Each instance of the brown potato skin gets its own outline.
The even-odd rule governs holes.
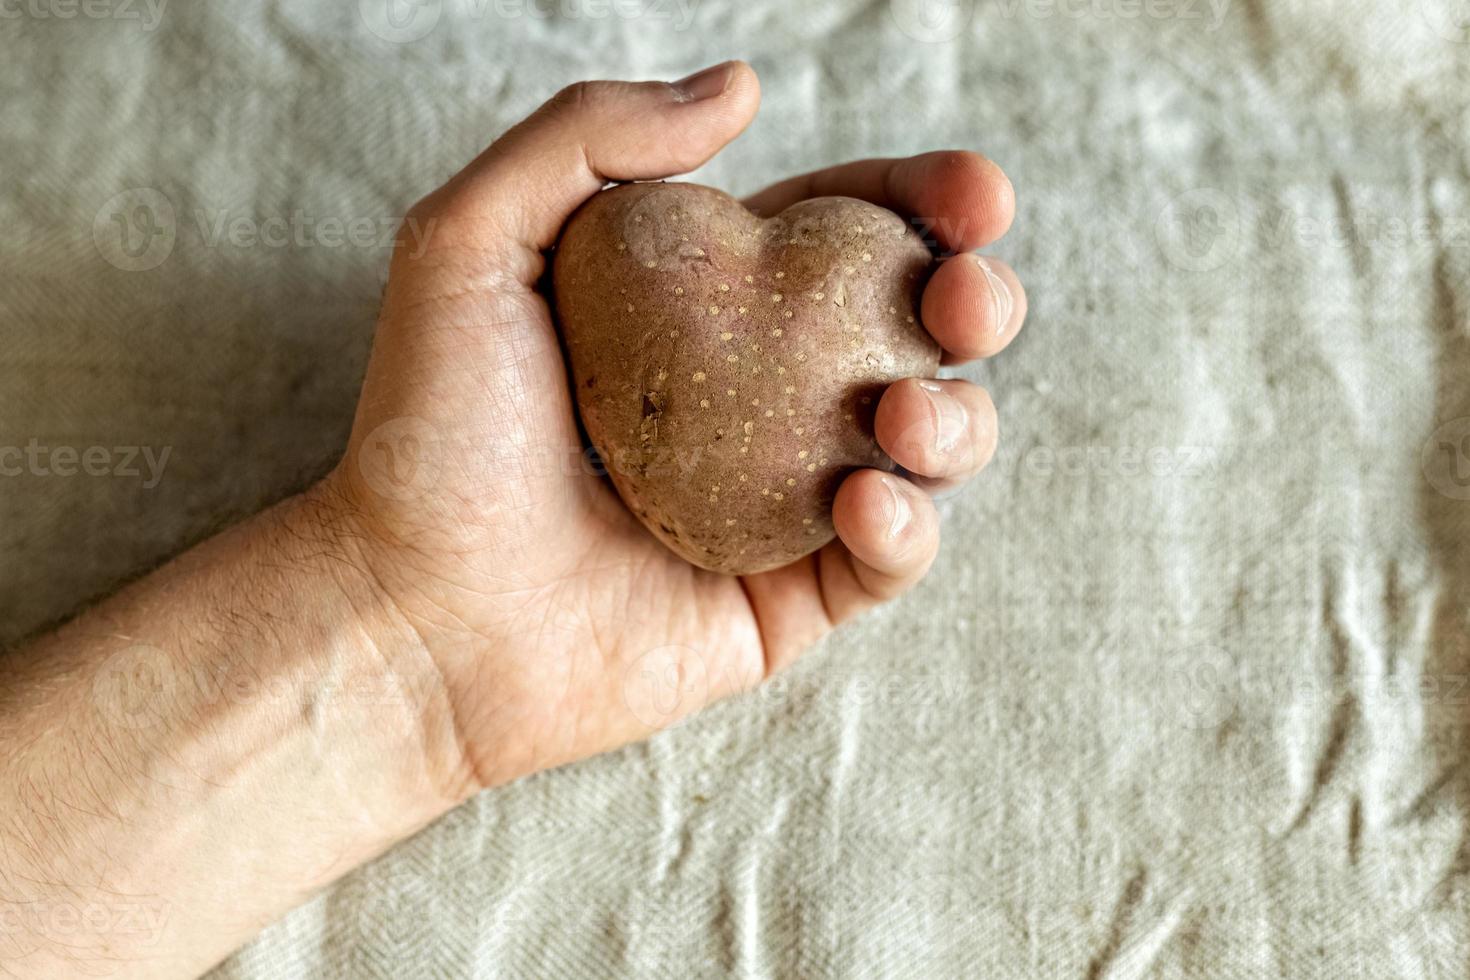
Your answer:
[[[841,479],[858,467],[894,468],[873,437],[873,414],[885,386],[908,376],[933,377],[941,350],[918,322],[919,299],[933,260],[922,240],[898,215],[860,200],[832,196],[804,201],[769,219],[758,218],[725,193],[693,183],[630,183],[602,191],[580,207],[563,230],[553,265],[555,304],[570,360],[581,420],[627,507],[669,548],[697,566],[727,574],[749,574],[789,564],[832,540],[831,502]]]

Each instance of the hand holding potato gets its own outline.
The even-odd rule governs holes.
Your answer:
[[[674,84],[594,82],[571,86],[511,131],[411,213],[428,239],[396,255],[349,452],[324,487],[401,616],[413,625],[447,684],[474,790],[613,748],[673,722],[713,700],[754,686],[841,622],[908,589],[926,572],[938,548],[937,515],[927,492],[966,481],[988,462],[997,439],[994,407],[984,391],[964,381],[911,377],[882,390],[873,412],[877,443],[909,476],[859,468],[837,487],[830,517],[837,539],[793,564],[737,579],[696,568],[668,550],[628,512],[606,481],[574,464],[582,443],[568,373],[544,287],[546,255],[570,215],[608,182],[667,178],[700,166],[743,130],[758,109],[758,81],[748,65],[731,61]],[[1005,233],[1014,212],[1011,186],[999,169],[974,153],[946,151],[899,160],[862,161],[787,180],[745,202],[756,214],[771,215],[806,198],[836,195],[862,199],[915,220],[945,254],[921,295],[921,321],[950,364],[997,353],[1014,337],[1025,315],[1025,296],[1009,267],[968,253]]]

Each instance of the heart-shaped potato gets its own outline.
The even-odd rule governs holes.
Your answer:
[[[685,183],[633,183],[602,191],[582,206],[565,227],[554,262],[555,304],[570,357],[581,421],[628,508],[668,547],[697,566],[730,574],[748,574],[787,564],[822,546],[834,536],[830,505],[840,481],[857,467],[894,467],[872,436],[876,403],[888,384],[909,376],[932,377],[939,364],[940,349],[918,322],[919,297],[932,259],[921,238],[898,215],[860,200],[838,197],[808,199],[764,220],[721,191]]]

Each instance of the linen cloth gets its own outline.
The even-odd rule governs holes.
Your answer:
[[[945,548],[927,582],[904,600],[840,631],[781,681],[634,748],[484,794],[272,926],[212,974],[222,980],[300,977],[1452,977],[1470,970],[1467,827],[1470,705],[1470,42],[1463,5],[1413,0],[835,0],[818,5],[764,0],[433,0],[324,4],[26,0],[0,17],[0,323],[0,445],[107,449],[106,476],[21,473],[0,480],[0,642],[14,642],[209,532],[295,489],[342,451],[390,253],[383,240],[407,208],[562,85],[584,77],[674,78],[728,56],[753,61],[766,94],[758,122],[693,179],[744,194],[783,176],[855,157],[974,147],[1003,164],[1019,191],[1015,229],[990,251],[1015,265],[1030,292],[1029,326],[1004,357],[956,372],[990,387],[1003,420],[1000,454],[971,490],[944,498]]]

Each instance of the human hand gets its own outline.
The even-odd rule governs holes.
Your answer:
[[[659,178],[699,166],[751,121],[759,95],[749,67],[730,63],[677,85],[596,83],[569,88],[414,209],[395,259],[352,439],[342,463],[317,486],[201,543],[0,663],[0,839],[25,845],[0,849],[0,960],[7,975],[197,976],[292,905],[422,827],[478,789],[614,747],[676,721],[709,701],[755,685],[839,622],[910,587],[930,565],[939,541],[929,490],[954,485],[976,472],[994,451],[995,421],[988,397],[963,381],[904,380],[886,390],[875,413],[878,441],[912,477],[862,470],[847,477],[832,505],[838,539],[818,553],[778,570],[737,580],[691,567],[651,537],[586,464],[551,311],[538,289],[546,250],[571,212],[609,179]],[[917,217],[946,251],[962,251],[998,237],[1012,218],[1011,187],[993,166],[969,153],[851,164],[788,181],[756,196],[750,206],[770,213],[808,195],[853,194]],[[961,255],[938,266],[923,295],[921,315],[952,361],[997,352],[1017,331],[1025,302],[1009,269]],[[75,919],[138,914],[148,929],[76,930]]]
[[[691,567],[649,535],[587,463],[543,279],[545,256],[571,212],[610,181],[664,178],[700,166],[749,125],[759,104],[759,83],[748,65],[731,61],[677,83],[589,82],[564,90],[411,211],[393,265],[348,455],[319,489],[397,614],[423,639],[421,655],[444,680],[464,758],[450,762],[469,792],[620,746],[673,723],[709,702],[754,686],[840,623],[911,588],[931,565],[939,545],[938,517],[928,494],[969,480],[995,452],[995,409],[985,391],[962,380],[907,379],[889,387],[876,410],[877,441],[909,475],[861,469],[844,480],[832,505],[838,539],[794,565],[739,579]],[[767,216],[807,196],[847,195],[888,207],[923,225],[944,255],[922,297],[922,320],[952,364],[997,353],[1016,335],[1026,311],[1025,293],[1007,265],[967,253],[1003,235],[1014,214],[1012,187],[995,165],[971,152],[937,152],[900,160],[863,160],[788,180],[749,198],[748,207]]]

